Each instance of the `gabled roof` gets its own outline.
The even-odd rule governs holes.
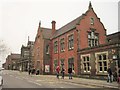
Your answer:
[[[92,9],[93,13],[95,11],[93,10],[91,2],[89,2],[89,6],[87,11],[77,18],[67,24],[60,28],[61,29],[56,30],[55,34],[53,35],[51,39],[55,38],[62,35],[63,34],[71,30],[75,29],[77,24],[80,24],[81,20],[85,17],[83,16],[86,16],[88,12]],[[95,12],[96,17],[99,19],[96,14]],[[103,26],[103,27],[105,26],[101,23]]]
[[[83,16],[84,15],[80,16],[67,24],[59,29],[57,30],[56,31],[52,38],[55,38],[67,32],[76,27],[76,26],[80,21],[83,17]]]
[[[20,59],[20,54],[13,53],[12,52],[10,56],[11,58],[12,59]]]
[[[40,29],[42,33],[43,37],[43,38],[48,39],[50,38],[52,34],[52,30],[48,28],[45,28],[41,27]]]

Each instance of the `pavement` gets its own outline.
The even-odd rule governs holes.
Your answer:
[[[101,88],[116,88],[116,89],[120,88],[120,82],[119,84],[116,82],[108,83],[107,80],[101,80],[93,79],[89,79],[83,78],[73,77],[73,79],[69,79],[68,75],[67,77],[66,75],[64,79],[61,79],[61,75],[59,79],[60,80],[64,80],[64,82],[67,82],[76,84],[80,84],[90,86]],[[41,79],[47,78],[49,80],[54,80],[55,81],[57,79],[55,75],[32,75],[32,77],[35,77],[39,79],[40,77],[40,79],[43,78]],[[26,72],[22,72],[22,74],[27,74],[28,76],[28,73]]]

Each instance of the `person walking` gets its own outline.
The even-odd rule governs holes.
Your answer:
[[[117,77],[118,77],[117,73],[117,69],[115,67],[115,70],[113,74],[113,80],[116,81],[117,81]]]
[[[119,67],[118,74],[117,82],[118,84],[118,89],[120,89],[120,69]]]
[[[56,68],[56,73],[58,80],[59,78],[60,67],[58,65]]]
[[[107,82],[111,82],[112,84],[112,71],[109,65],[107,72],[108,72],[108,78]]]
[[[63,66],[61,71],[62,77],[63,80],[64,78],[65,70]]]
[[[68,69],[69,77],[69,79],[72,79],[72,68],[70,66]]]
[[[30,68],[28,72],[30,76],[31,73],[31,69]]]

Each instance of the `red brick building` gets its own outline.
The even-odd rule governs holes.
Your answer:
[[[11,54],[7,56],[6,60],[5,69],[10,70],[18,70],[18,65],[17,67],[19,60],[20,62],[20,54],[12,53]]]
[[[75,71],[77,75],[78,73],[78,62],[78,57],[77,53],[78,49],[84,49],[90,47],[99,46],[97,45],[105,44],[106,42],[106,31],[101,21],[100,22],[100,18],[98,18],[92,7],[91,3],[90,3],[87,11],[79,17],[65,25],[59,29],[57,30],[55,30],[55,21],[52,22],[52,25],[53,37],[51,38],[52,42],[52,72],[55,72],[55,68],[57,65],[62,66],[63,64],[66,70],[66,74],[67,73],[68,67],[72,66],[72,67]],[[92,36],[94,37],[89,37]]]
[[[106,32],[106,30],[103,24],[100,20],[100,19],[95,12],[91,4],[92,3],[89,3],[88,10],[83,14],[77,18],[60,28],[56,30],[56,22],[54,21],[52,21],[52,29],[42,28],[39,23],[39,25],[38,30],[35,41],[34,48],[34,67],[35,69],[39,69],[41,73],[44,73],[46,69],[46,65],[48,65],[47,69],[50,69],[51,73],[54,74],[57,72],[55,70],[57,65],[58,65],[65,68],[65,73],[68,74],[68,68],[71,67],[74,69],[76,75],[78,75],[82,77],[92,77],[98,78],[102,77],[102,78],[107,76],[107,69],[109,64],[115,72],[116,68],[118,69],[118,66],[114,63],[118,63],[119,59],[117,53],[120,54],[120,44],[118,43],[120,39],[119,37],[118,38],[118,42],[113,38],[115,38],[120,35],[119,34],[119,32],[111,35],[107,35]],[[115,51],[114,52],[114,53],[111,52]],[[113,59],[116,58],[116,60]],[[116,57],[117,54],[117,59]]]
[[[33,52],[34,56],[33,63],[34,63],[34,67],[35,69],[40,71],[41,74],[45,74],[46,72],[46,74],[50,73],[50,60],[51,60],[49,48],[50,48],[49,44],[50,46],[50,42],[51,32],[52,34],[51,29],[41,27],[41,23],[39,23],[39,25],[37,33],[34,44]]]

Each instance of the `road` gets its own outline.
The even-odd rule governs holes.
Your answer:
[[[74,88],[78,88],[80,90],[87,90],[91,88],[91,90],[94,88],[98,88],[97,87],[89,86],[78,84],[73,83],[69,82],[66,82],[62,79],[56,79],[56,78],[54,75],[53,78],[48,77],[44,76],[41,78],[38,76],[32,75],[34,76],[28,75],[25,73],[20,72],[16,71],[5,71],[7,70],[3,71],[3,75],[2,75],[4,80],[4,84],[2,88],[5,89],[4,88],[33,88],[33,89],[37,88],[35,89],[39,88],[62,88],[66,90],[69,88],[73,89],[74,90]],[[107,90],[109,89],[104,89]],[[58,89],[54,89],[56,90]]]

